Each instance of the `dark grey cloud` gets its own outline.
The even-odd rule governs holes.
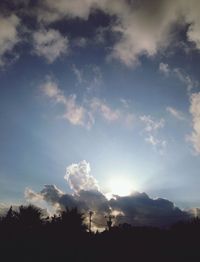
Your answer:
[[[188,40],[195,43],[197,49],[199,49],[200,43],[200,33],[199,26],[200,20],[198,15],[199,5],[199,1],[195,0],[188,1],[184,0],[179,0],[175,1],[171,0],[154,0],[150,1],[144,0],[136,1],[104,0],[101,1],[93,0],[56,1],[50,0],[44,0],[37,18],[47,24],[62,18],[68,19],[79,18],[83,20],[87,20],[92,12],[97,9],[102,11],[111,16],[115,16],[118,20],[111,27],[111,32],[120,34],[121,36],[114,45],[110,56],[118,59],[127,65],[134,65],[138,63],[140,55],[154,56],[161,50],[168,46],[172,42],[173,38],[171,30],[176,23],[189,24],[187,35]]]
[[[120,211],[125,215],[116,216],[117,223],[125,223],[123,222],[129,223],[133,225],[140,226],[144,225],[153,226],[167,226],[181,220],[185,220],[189,218],[189,213],[185,212],[174,206],[174,204],[170,201],[162,198],[154,199],[150,198],[146,193],[136,193],[133,195],[123,197],[117,196],[109,201],[109,203],[112,209]]]
[[[153,0],[149,1],[145,0],[136,1],[124,0],[125,1],[117,0],[67,0],[56,0],[28,1],[25,5],[25,1],[20,1],[18,5],[16,1],[3,1],[3,13],[20,16],[28,28],[33,23],[38,25],[31,28],[37,27],[44,30],[54,30],[50,28],[57,22],[71,20],[78,18],[81,22],[89,20],[91,14],[98,10],[110,17],[116,17],[110,22],[109,29],[113,35],[117,34],[119,36],[111,48],[108,57],[110,59],[114,58],[119,60],[128,66],[138,65],[141,55],[154,56],[169,46],[173,42],[175,35],[171,33],[174,26],[178,24],[184,27],[187,25],[186,38],[188,42],[192,42],[198,51],[200,48],[200,20],[199,16],[200,2],[197,0],[175,0]],[[68,35],[62,35],[58,30],[56,34],[60,37],[59,45],[55,45],[53,58],[49,61],[54,61],[54,57],[58,58],[61,43],[63,45],[64,39],[68,39]],[[32,23],[27,23],[31,18]],[[45,50],[45,55],[50,53]],[[16,22],[12,26],[16,27]],[[12,41],[12,46],[16,43]],[[33,29],[31,34],[35,33]],[[58,51],[55,49],[58,46]],[[44,54],[44,47],[42,51]],[[5,11],[7,7],[7,12]]]
[[[90,165],[85,161],[81,161],[80,163],[71,165],[67,167],[67,180],[75,194],[68,194],[64,193],[54,185],[45,185],[41,192],[37,193],[30,189],[26,189],[25,196],[28,201],[44,208],[44,204],[45,202],[47,207],[52,206],[51,212],[55,213],[62,210],[66,207],[71,208],[76,207],[85,214],[87,224],[88,220],[88,215],[89,211],[93,211],[93,224],[94,228],[105,228],[106,222],[105,215],[115,215],[114,224],[127,223],[138,226],[146,225],[151,226],[168,226],[178,221],[188,219],[192,214],[185,212],[174,206],[174,204],[168,200],[160,198],[156,199],[152,199],[145,193],[136,192],[130,195],[122,197],[115,194],[112,199],[108,200],[104,194],[101,191],[97,181],[90,173]]]

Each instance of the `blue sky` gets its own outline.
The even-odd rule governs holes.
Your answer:
[[[8,5],[7,1],[2,1],[0,20],[0,153],[0,198],[2,203],[23,202],[25,188],[31,188],[36,191],[40,191],[44,184],[55,184],[65,192],[71,192],[71,188],[64,179],[67,166],[86,160],[91,168],[91,175],[95,177],[102,191],[107,194],[111,189],[109,183],[118,179],[128,181],[132,190],[146,193],[153,197],[160,197],[169,199],[182,208],[198,207],[200,202],[199,180],[200,160],[200,101],[199,80],[200,21],[198,13],[200,6],[198,1],[131,1],[107,0],[99,1],[91,0],[61,1],[45,0],[38,3],[31,1],[12,1]]]

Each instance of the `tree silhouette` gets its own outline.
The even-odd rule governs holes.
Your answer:
[[[66,208],[63,212],[62,210],[59,217],[58,216],[58,221],[62,227],[68,230],[68,231],[79,232],[84,232],[86,231],[86,227],[84,224],[84,219],[83,214],[78,212],[77,208],[68,209],[66,206]]]
[[[6,226],[13,227],[16,223],[17,220],[16,219],[15,210],[14,212],[12,207],[13,206],[11,206],[6,214],[6,215],[1,218],[1,223]]]
[[[17,211],[13,211],[12,207],[8,210],[7,214],[0,219],[0,239],[1,255],[2,261],[10,262],[11,261],[46,261],[50,262],[57,261],[69,261],[80,262],[85,261],[89,262],[94,261],[98,262],[107,261],[113,261],[117,262],[126,261],[148,261],[161,262],[178,261],[176,262],[200,261],[200,246],[199,242],[200,226],[200,219],[196,218],[177,224],[169,229],[148,227],[137,227],[126,223],[114,226],[110,231],[106,230],[100,233],[87,233],[84,221],[84,216],[75,208],[62,210],[59,215],[55,215],[46,222],[44,215],[42,210],[32,205],[28,206],[20,206]]]
[[[41,225],[43,221],[43,213],[41,209],[35,206],[31,205],[25,206],[21,205],[18,212],[15,212],[15,216],[17,220],[18,224],[24,227],[32,227]]]

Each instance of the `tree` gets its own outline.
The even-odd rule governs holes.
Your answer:
[[[1,220],[3,224],[9,226],[9,227],[15,225],[16,223],[16,218],[15,211],[13,211],[12,206],[11,206],[8,211],[4,217],[2,217],[2,220]]]
[[[41,225],[43,221],[43,213],[41,209],[35,206],[31,205],[25,206],[21,205],[18,212],[15,212],[15,215],[17,219],[17,221],[21,226],[28,227],[32,227]]]
[[[62,227],[66,228],[68,231],[79,232],[84,232],[86,231],[86,227],[84,224],[84,219],[83,214],[78,212],[77,208],[74,208],[70,209],[66,208],[66,210],[62,211],[59,218],[59,223],[60,223]]]

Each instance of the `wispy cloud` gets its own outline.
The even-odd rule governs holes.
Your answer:
[[[76,77],[79,84],[82,84],[84,82],[83,75],[82,71],[79,69],[77,67],[74,63],[72,66],[72,70]]]
[[[67,54],[69,50],[69,41],[67,37],[62,36],[60,32],[58,30],[50,29],[40,29],[40,30],[33,33],[33,48],[34,48],[33,52],[39,56],[44,57],[47,61],[48,63],[52,63],[59,57],[63,54]]]
[[[49,77],[47,77],[47,80],[41,86],[41,88],[45,95],[54,100],[55,102],[63,105],[65,109],[65,113],[63,114],[63,118],[67,119],[71,124],[89,127],[91,126],[91,120],[90,116],[84,107],[78,104],[76,99],[76,95],[74,94],[68,95],[70,96],[65,96],[63,92],[59,89],[58,84]]]
[[[165,148],[167,143],[166,140],[163,139],[159,137],[158,132],[160,129],[164,128],[165,124],[165,120],[162,118],[158,120],[154,119],[152,116],[148,115],[142,115],[144,116],[140,116],[140,121],[144,124],[145,140],[147,143],[151,144],[154,148],[158,150],[158,152],[162,154],[164,149]]]
[[[173,72],[183,84],[187,87],[187,91],[190,92],[191,90],[199,85],[199,82],[195,80],[194,80],[188,75],[179,68],[175,68],[174,70],[173,68]]]
[[[183,113],[180,111],[172,107],[166,107],[166,111],[168,112],[174,117],[179,120],[184,120],[185,119]]]
[[[170,69],[168,64],[161,62],[159,65],[159,71],[163,73],[164,75],[168,76],[171,70]]]
[[[190,112],[192,116],[192,124],[193,130],[191,134],[191,135],[188,136],[189,141],[191,141],[195,150],[196,153],[199,154],[200,154],[200,92],[196,93],[193,93],[190,98]]]
[[[165,75],[166,76],[170,76],[170,75],[179,79],[180,82],[184,84],[184,87],[185,85],[189,94],[193,88],[200,86],[198,81],[193,79],[191,76],[184,72],[185,71],[179,68],[172,68],[166,63],[161,62],[159,65],[159,71]]]
[[[97,98],[93,98],[91,101],[90,106],[93,112],[97,112],[106,120],[111,122],[114,121],[118,120],[120,117],[120,111],[116,109],[116,110],[111,109],[105,102]]]
[[[74,74],[77,80],[77,83],[80,85],[84,86],[84,87],[88,93],[95,93],[98,89],[103,83],[101,68],[96,65],[92,64],[83,66],[84,67],[78,67],[77,65],[73,64],[72,67],[72,71]]]
[[[62,116],[63,118],[68,120],[71,124],[76,125],[83,126],[90,129],[97,119],[98,114],[101,118],[109,123],[118,122],[127,127],[131,127],[134,121],[134,117],[133,113],[128,111],[128,109],[124,107],[120,107],[116,109],[114,109],[105,101],[99,98],[95,97],[85,99],[82,99],[82,102],[78,102],[76,94],[65,95],[63,91],[59,88],[57,82],[52,79],[51,77],[47,76],[46,80],[40,87],[43,93],[58,104],[64,105],[64,112]]]
[[[152,119],[154,118],[149,115],[144,115],[140,117],[140,119],[145,125],[145,131],[148,132],[156,131],[157,130],[164,127],[165,123],[165,120],[163,118],[159,120]]]

